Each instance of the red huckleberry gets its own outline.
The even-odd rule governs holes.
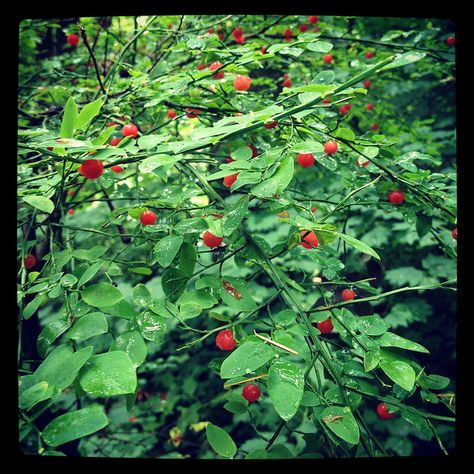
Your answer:
[[[67,214],[74,215],[75,211],[74,209],[70,209],[66,212],[69,213]]]
[[[237,75],[234,81],[234,86],[235,90],[240,91],[245,91],[249,89],[251,84],[251,78],[247,76],[243,75]]]
[[[363,84],[364,88],[369,89],[371,85],[371,81],[368,79],[364,81]]]
[[[313,231],[309,232],[305,230],[301,230],[300,233],[301,239],[302,239],[300,244],[305,248],[310,249],[311,249],[315,248],[319,246],[319,242],[316,236]]]
[[[334,141],[331,140],[331,141],[326,142],[324,145],[324,152],[329,155],[335,154],[337,152],[338,148],[338,144]]]
[[[244,37],[243,35],[239,37],[234,39],[236,43],[241,44],[243,44],[245,41],[245,35]]]
[[[239,28],[235,28],[232,32],[233,37],[236,39],[237,39],[243,36],[243,30]]]
[[[323,103],[327,104],[331,102],[332,101],[328,98],[324,98],[322,101],[322,103]]]
[[[222,330],[217,334],[216,339],[216,346],[221,350],[230,351],[228,350],[233,350],[235,347],[235,341],[234,336],[231,330]]]
[[[129,136],[133,138],[136,138],[138,134],[138,128],[136,125],[132,124],[128,124],[128,125],[123,126],[122,131],[123,136]]]
[[[130,416],[129,418],[129,422],[132,423],[133,423],[138,419],[134,416]]]
[[[284,78],[283,84],[282,82],[283,87],[287,87],[287,88],[291,87],[292,84],[291,79],[287,78],[285,80]]]
[[[356,296],[354,291],[350,289],[344,289],[341,293],[342,300],[346,301],[353,300],[355,297]]]
[[[317,207],[315,206],[314,205],[311,209],[311,212],[314,213],[317,211]]]
[[[363,161],[359,158],[357,158],[356,163],[358,167],[365,167],[369,165],[370,163],[370,161],[366,159],[362,159],[365,161]]]
[[[225,37],[225,33],[223,32],[219,32],[218,34],[218,38],[222,41]]]
[[[365,108],[366,108],[367,111],[372,111],[374,106],[373,105],[372,103],[368,103]]]
[[[167,112],[168,118],[173,119],[177,116],[177,114],[174,110],[170,109]]]
[[[289,74],[288,73],[284,73],[283,76],[284,80],[285,79],[289,78]]]
[[[374,124],[371,124],[370,128],[372,128],[370,129],[374,131],[378,130],[379,126],[377,123],[373,123]]]
[[[72,196],[76,193],[72,190],[69,190],[68,193],[69,196]]]
[[[119,124],[113,121],[109,121],[111,122],[108,122],[106,126],[109,127],[118,125]]]
[[[68,35],[67,36],[66,40],[69,45],[74,46],[74,47],[78,45],[79,41],[79,37],[77,34],[73,33]]]
[[[237,173],[224,177],[223,182],[223,183],[226,187],[230,188],[232,185],[237,179],[239,173]]]
[[[317,323],[317,328],[321,333],[326,334],[331,333],[334,327],[332,322],[330,318],[329,318],[324,321],[320,322]]]
[[[214,33],[214,29],[213,28],[209,28],[208,30],[208,34],[213,34]]]
[[[455,44],[455,37],[448,37],[446,41],[449,46],[454,46]]]
[[[369,59],[373,58],[374,54],[373,52],[369,51],[365,54],[365,56],[368,60]]]
[[[213,71],[217,69],[222,66],[224,64],[218,61],[214,61],[216,62],[211,63],[209,67],[209,70]],[[216,79],[221,79],[224,75],[224,71],[221,71],[213,75],[213,78]]]
[[[323,56],[323,62],[326,64],[330,64],[332,61],[333,60],[333,56],[331,54],[327,54]]]
[[[345,105],[340,106],[338,110],[341,115],[347,114],[349,111],[351,107],[350,108],[350,104],[345,104]]]
[[[318,31],[319,33],[320,29],[316,27],[316,28],[313,29],[313,32],[317,33]]]
[[[103,174],[103,162],[99,160],[89,159],[91,160],[86,160],[82,163],[81,168],[82,166],[82,172],[80,171],[82,175],[88,179],[95,179],[99,177]]]
[[[28,254],[25,258],[23,264],[24,262],[24,266],[26,269],[30,269],[36,266],[37,260],[35,256],[30,254]]]
[[[457,240],[457,228],[455,228],[454,230],[453,228],[452,235],[453,239]]]
[[[390,192],[387,193],[387,198],[390,203],[395,204],[402,204],[404,200],[404,195],[402,191],[398,190]]]
[[[261,394],[261,392],[259,388],[256,384],[246,384],[243,388],[242,392],[242,396],[250,403],[256,402],[259,398]]]
[[[301,24],[299,27],[300,32],[306,32],[308,29],[308,25],[304,24]]]
[[[284,31],[283,35],[286,41],[292,40],[291,39],[293,35],[292,30],[288,28]]]
[[[123,168],[119,165],[115,165],[111,167],[111,170],[116,173],[120,173],[123,172]]]
[[[186,108],[186,116],[189,118],[196,118],[200,111],[199,109],[190,108]]]
[[[205,245],[210,248],[214,248],[220,246],[224,239],[224,237],[218,237],[214,235],[208,231],[204,232],[203,237],[202,237],[204,245]]]
[[[261,49],[261,53],[264,54],[265,54],[265,53],[268,48],[267,46],[262,46]]]
[[[318,16],[310,16],[309,15],[308,20],[310,24],[314,24],[318,22],[319,19]]]
[[[390,413],[387,408],[385,404],[386,403],[381,402],[377,407],[376,412],[380,419],[385,420],[394,418],[397,415],[394,413]]]
[[[200,63],[197,67],[198,70],[202,70],[206,68],[208,66],[206,65],[201,63],[201,65]]]
[[[276,122],[272,122],[264,125],[265,128],[270,129],[274,128],[278,125],[278,121],[274,121]]]
[[[121,138],[117,137],[112,137],[109,142],[110,145],[112,146],[116,146],[121,142]]]
[[[155,213],[152,211],[144,211],[140,216],[140,222],[144,225],[153,225],[156,221],[157,218]]]
[[[299,153],[297,157],[297,161],[300,166],[304,168],[309,167],[313,165],[315,161],[313,154],[309,153]]]

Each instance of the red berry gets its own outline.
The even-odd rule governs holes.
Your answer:
[[[332,62],[333,58],[334,57],[330,54],[327,54],[323,56],[323,60],[325,64],[330,64]]]
[[[68,193],[69,196],[72,196],[76,193],[72,190],[69,190]]]
[[[356,163],[358,167],[365,167],[369,165],[370,161],[366,159],[364,160],[366,161],[361,161],[361,159],[359,158],[357,158]]]
[[[246,384],[243,388],[242,393],[243,397],[250,403],[255,402],[257,401],[261,394],[261,392],[258,386],[254,384]]]
[[[36,266],[37,260],[35,256],[30,254],[29,254],[25,257],[24,262],[24,266],[26,269],[30,269]]]
[[[278,121],[274,121],[276,122],[272,122],[264,125],[265,128],[270,129],[274,128],[278,125]]]
[[[395,191],[389,192],[387,194],[387,198],[390,203],[395,204],[402,204],[404,200],[404,193],[399,190]]]
[[[217,218],[221,218],[224,217],[224,214],[220,213],[211,213],[210,215]]]
[[[288,73],[284,73],[283,75],[284,79],[288,79],[289,78],[289,74]]]
[[[221,62],[217,61],[214,62],[210,64],[212,65],[209,66],[209,70],[213,71],[224,65]],[[224,75],[224,71],[221,71],[213,75],[213,78],[217,79],[221,79]]]
[[[251,149],[252,153],[252,158],[255,158],[258,154],[258,150],[252,145],[247,145],[247,147]]]
[[[109,121],[111,122],[108,122],[106,126],[109,127],[118,125],[119,124],[113,121]]]
[[[288,28],[284,31],[283,35],[287,41],[291,40],[291,39],[293,35],[292,30]]]
[[[207,66],[204,64],[199,64],[197,67],[198,70],[202,70],[206,68]]]
[[[283,82],[283,84],[282,82],[283,87],[289,87],[287,88],[291,87],[292,83],[290,79],[288,78],[286,78]]]
[[[91,160],[85,160],[82,164],[80,173],[88,179],[95,179],[99,177],[103,174],[103,162],[99,160],[89,159]]]
[[[320,31],[319,28],[318,29],[317,27],[313,29],[313,33],[314,31],[315,33]]]
[[[234,336],[231,330],[222,330],[217,334],[216,339],[216,346],[221,350],[226,350],[224,351],[233,350],[235,347],[235,343]]]
[[[374,53],[370,51],[368,51],[365,55],[365,56],[367,59],[371,59],[374,55]]]
[[[341,115],[347,114],[349,112],[350,108],[351,107],[347,107],[351,104],[346,104],[342,106],[338,109],[338,110]]]
[[[220,246],[224,239],[224,237],[218,237],[214,235],[208,231],[206,231],[203,235],[203,242],[207,247],[214,248]]]
[[[344,301],[346,301],[353,300],[355,297],[355,293],[353,290],[349,289],[345,289],[341,292],[341,296]]]
[[[316,236],[312,230],[308,235],[306,230],[301,230],[300,233],[302,239],[301,244],[304,248],[311,249],[315,248],[319,246],[319,242]],[[306,236],[304,235],[307,234]]]
[[[226,158],[226,162],[230,163],[231,162],[236,161],[234,160],[229,156],[227,157]]]
[[[335,154],[337,152],[338,148],[338,144],[334,141],[331,140],[331,141],[326,142],[324,145],[324,152],[329,155]]]
[[[177,116],[177,114],[174,110],[170,109],[167,112],[168,118],[173,119]]]
[[[235,38],[235,42],[239,44],[243,44],[245,41],[245,37],[242,35],[241,37]]]
[[[169,23],[171,24],[168,24],[167,28],[170,29],[174,28],[173,27],[173,24]]]
[[[455,229],[454,228],[452,232],[452,236],[456,241],[457,239],[457,228],[456,228]]]
[[[120,173],[123,172],[123,168],[119,165],[115,165],[111,167],[111,170],[116,173]]]
[[[455,44],[455,37],[448,37],[446,41],[449,46],[454,46]]]
[[[214,33],[214,29],[213,28],[209,28],[208,30],[208,34],[213,34]]]
[[[379,127],[380,126],[376,123],[372,123],[370,128],[372,129],[370,130],[376,131]]]
[[[123,126],[122,131],[123,136],[130,136],[135,139],[138,134],[138,128],[136,125],[132,124],[128,124],[128,125]]]
[[[240,91],[245,91],[249,89],[251,84],[251,78],[247,76],[241,75],[237,75],[234,81],[234,86],[235,90]]]
[[[226,187],[230,188],[232,185],[237,179],[239,173],[237,173],[224,177],[223,182],[223,183]]]
[[[314,213],[317,211],[317,207],[315,206],[314,205],[311,209],[311,212]]]
[[[121,142],[121,138],[117,137],[112,137],[109,142],[110,145],[112,146],[116,146]]]
[[[371,85],[371,81],[368,79],[363,82],[363,86],[367,89],[369,89]]]
[[[196,118],[200,111],[199,109],[190,108],[186,108],[186,114],[188,118]]]
[[[380,403],[377,407],[376,411],[380,419],[385,420],[394,418],[396,416],[395,413],[390,413],[387,408],[385,404],[386,403]]]
[[[266,46],[262,46],[261,51],[262,54],[266,54],[265,53],[268,47]]]
[[[66,212],[69,213],[67,214],[74,215],[75,211],[74,209],[70,209]]]
[[[156,221],[156,214],[152,211],[145,211],[141,214],[140,219],[141,223],[146,226],[147,225],[153,225]]]
[[[318,22],[318,16],[310,16],[309,15],[308,20],[310,24],[314,24]]]
[[[137,418],[134,416],[130,416],[129,418],[129,422],[131,423],[135,422]]]
[[[233,35],[235,39],[237,39],[243,36],[243,30],[239,28],[237,28],[233,30],[232,35]]]
[[[73,33],[68,35],[67,36],[67,43],[74,47],[78,45],[79,41],[79,37],[77,34]]]
[[[305,24],[301,24],[299,27],[300,32],[306,32],[308,30],[308,26]]]
[[[373,105],[372,103],[368,103],[365,108],[366,108],[367,111],[372,111],[373,109]]]
[[[317,328],[321,333],[326,334],[332,332],[332,331],[334,327],[330,318],[329,318],[324,321],[320,322],[317,323]]]
[[[313,154],[309,153],[299,153],[297,157],[297,161],[300,166],[304,168],[309,167],[313,165],[315,161]]]
[[[219,39],[222,40],[224,39],[225,35],[225,33],[223,32],[219,32],[218,35]]]
[[[331,102],[332,101],[328,98],[324,98],[322,101],[322,103],[325,103],[326,104]]]

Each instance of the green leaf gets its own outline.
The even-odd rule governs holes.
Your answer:
[[[408,363],[398,360],[389,361],[385,360],[381,360],[379,366],[390,379],[404,389],[409,392],[411,391],[414,385],[416,377],[415,371]]]
[[[137,326],[142,336],[146,339],[159,344],[163,342],[165,334],[167,328],[165,318],[151,311],[144,311],[137,316],[136,321]]]
[[[304,375],[300,369],[293,363],[281,360],[277,360],[269,367],[268,388],[269,395],[275,409],[281,418],[287,422],[296,414],[303,396],[304,388]]]
[[[276,325],[279,325],[285,327],[289,326],[295,322],[297,315],[293,310],[286,309],[281,311],[276,315],[273,318]]]
[[[114,351],[92,356],[87,363],[82,369],[79,378],[80,385],[83,390],[93,396],[98,397],[106,397],[131,393],[135,391],[137,384],[137,379],[134,366],[129,356],[124,351]]]
[[[208,225],[205,219],[197,217],[194,218],[184,219],[175,225],[174,230],[177,234],[200,233],[208,229]]]
[[[252,150],[247,146],[244,146],[240,147],[231,153],[231,158],[238,161],[241,160],[248,160],[252,158]]]
[[[247,412],[247,405],[244,404],[237,401],[230,401],[226,403],[225,403],[223,407],[228,411],[235,414],[242,414]]]
[[[193,274],[196,262],[197,256],[197,252],[195,246],[187,242],[183,242],[181,246],[179,260],[180,260],[179,265],[179,269],[185,277],[189,277]]]
[[[139,332],[134,330],[132,330],[124,333],[117,337],[110,347],[109,351],[123,351],[128,355],[135,369],[146,360],[147,352],[147,347],[145,342]]]
[[[137,314],[138,314],[130,303],[124,299],[123,299],[114,305],[100,308],[104,312],[123,319],[131,320],[135,318]]]
[[[108,419],[104,412],[103,406],[92,406],[58,416],[46,426],[41,435],[44,442],[50,446],[55,447],[71,441],[94,433],[108,425]]]
[[[187,283],[189,279],[189,276],[181,270],[176,268],[169,268],[163,273],[161,281],[162,287],[165,294],[171,302],[175,302],[184,291]]]
[[[309,140],[307,140],[303,142],[300,142],[291,147],[291,152],[300,153],[321,153],[325,150],[322,144],[318,142]]]
[[[433,433],[426,419],[420,416],[408,411],[401,409],[400,412],[401,417],[403,418],[420,431],[425,437],[429,441],[432,439]]]
[[[394,68],[399,67],[410,64],[424,58],[427,54],[424,52],[414,51],[411,51],[400,54],[398,54],[391,63],[381,68],[380,71]]]
[[[163,238],[155,245],[154,250],[157,259],[159,264],[164,268],[168,267],[171,264],[179,250],[183,241],[183,237],[181,236],[172,235]]]
[[[47,350],[52,343],[62,334],[69,329],[70,325],[65,319],[59,319],[48,323],[42,330],[38,337],[37,342],[37,346],[38,354],[43,358],[46,354]]]
[[[424,237],[430,230],[432,226],[432,217],[424,214],[418,214],[416,220],[416,227],[417,233],[420,238]]]
[[[97,116],[99,112],[102,105],[102,97],[84,106],[78,116],[75,122],[75,129],[82,129],[86,127],[90,123],[93,118]]]
[[[348,235],[337,232],[335,232],[336,235],[344,240],[356,249],[377,259],[377,260],[381,260],[378,254],[369,246],[361,241],[355,238]]]
[[[99,283],[90,286],[81,291],[81,295],[85,303],[91,306],[102,308],[103,307],[111,306],[119,302],[123,297],[122,292],[112,285],[108,283]]]
[[[163,142],[164,138],[162,135],[156,135],[150,134],[152,135],[147,135],[141,136],[138,140],[138,145],[140,149],[143,149],[148,150],[153,148],[157,146],[162,140]],[[152,157],[154,162],[155,160],[156,162],[155,158],[158,158],[158,162],[162,156],[158,155],[157,155]],[[160,164],[157,166],[161,166]]]
[[[107,320],[103,313],[97,312],[93,312],[80,317],[74,324],[67,334],[69,338],[77,341],[84,340],[97,335],[107,333],[108,329],[108,325]]]
[[[43,196],[32,195],[28,196],[24,196],[23,201],[29,204],[35,208],[41,211],[49,214],[53,212],[54,208],[54,204],[52,200]]]
[[[368,372],[376,368],[378,365],[380,361],[381,357],[379,352],[375,351],[369,351],[364,354],[364,369],[367,373]]]
[[[223,279],[220,295],[223,303],[229,306],[236,311],[253,311],[257,306],[255,302],[246,287],[246,283],[244,279],[224,276]],[[230,284],[238,293],[237,293],[228,285]],[[225,285],[224,282],[228,282]]]
[[[329,42],[323,41],[313,41],[315,42],[311,42],[306,45],[307,49],[311,51],[323,53],[327,53],[333,49],[333,44]]]
[[[221,366],[220,374],[223,379],[231,378],[252,373],[270,360],[275,354],[274,349],[269,345],[263,342],[252,341],[248,341],[233,351],[224,361]]]
[[[390,332],[386,332],[386,333],[374,339],[381,347],[396,347],[408,350],[425,353],[429,353],[429,350],[423,346],[417,343],[402,337]]]
[[[79,287],[83,285],[92,279],[96,274],[99,270],[103,262],[102,261],[98,261],[86,269],[80,278],[77,286]]]
[[[237,451],[236,445],[228,433],[221,428],[209,422],[206,427],[206,436],[209,443],[213,450],[218,454],[224,457],[229,458],[233,458]]]
[[[247,194],[241,199],[239,200],[231,210],[226,213],[222,219],[222,231],[224,236],[228,236],[232,234],[242,221],[248,212],[248,206],[249,198]]]
[[[349,407],[329,406],[322,411],[322,420],[331,431],[346,442],[353,445],[358,444],[360,435],[359,427]],[[337,418],[333,420],[336,416]]]
[[[27,320],[28,319],[35,313],[40,306],[44,299],[44,295],[41,294],[36,296],[33,300],[28,303],[24,309],[22,315],[23,319]]]
[[[132,298],[134,303],[139,306],[147,306],[152,303],[152,298],[151,294],[147,288],[144,284],[138,283],[133,289],[132,294]]]
[[[60,138],[72,138],[74,133],[76,122],[78,114],[77,106],[73,97],[71,96],[66,103],[63,117],[60,130]]]
[[[24,410],[31,410],[36,404],[40,402],[48,399],[52,397],[55,392],[54,387],[50,386],[47,381],[42,381],[35,384],[22,392],[19,397],[19,407]]]
[[[378,336],[384,334],[388,330],[389,326],[383,319],[377,316],[367,316],[358,318],[357,323],[357,329],[362,333],[366,334],[370,336]]]
[[[145,159],[145,160],[141,161],[139,165],[139,169],[140,173],[151,173],[155,169],[162,166],[168,166],[172,165],[180,160],[182,156],[155,155]]]

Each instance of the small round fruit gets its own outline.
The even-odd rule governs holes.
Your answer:
[[[337,152],[338,148],[338,144],[334,141],[331,140],[331,141],[326,142],[324,145],[324,152],[329,155],[335,154]]]
[[[395,204],[402,204],[404,201],[404,195],[402,191],[398,190],[394,191],[392,191],[387,193],[387,198],[390,203]]]
[[[331,102],[332,101],[328,98],[324,98],[322,101],[322,103],[323,103],[327,104]]]
[[[68,196],[72,196],[70,197],[74,196],[75,192],[74,190],[69,190],[68,192]]]
[[[349,105],[351,104],[344,104],[346,105],[342,105],[338,110],[341,115],[347,114],[349,111],[351,107]]]
[[[99,160],[89,159],[91,160],[85,160],[82,164],[80,173],[88,179],[95,179],[99,177],[103,174],[103,162]]]
[[[232,185],[237,179],[239,173],[237,173],[224,177],[223,182],[223,183],[226,187],[230,188]]]
[[[128,124],[128,125],[123,126],[122,131],[123,136],[129,136],[135,139],[138,134],[138,128],[136,125],[132,124]]]
[[[132,423],[133,423],[138,419],[134,416],[130,416],[129,418],[129,422]]]
[[[297,161],[300,166],[304,168],[309,167],[313,165],[315,161],[313,154],[309,153],[299,153],[297,157]]]
[[[235,90],[240,91],[245,91],[249,89],[251,84],[251,78],[247,76],[243,75],[237,75],[234,81],[234,86]]]
[[[224,64],[218,61],[216,61],[210,64],[212,65],[209,66],[209,70],[213,71],[217,69],[222,66]],[[213,75],[213,78],[216,79],[221,79],[224,75],[224,71],[221,71]]]
[[[376,412],[380,419],[385,420],[394,418],[397,415],[394,413],[390,413],[387,408],[385,404],[386,403],[381,402],[377,407]]]
[[[247,145],[247,146],[252,152],[252,158],[256,158],[254,157],[258,156],[258,150],[252,145]]]
[[[241,35],[243,36],[234,39],[236,43],[241,44],[243,44],[245,41],[245,36]]]
[[[308,29],[308,25],[304,24],[301,24],[299,27],[300,32],[306,32]]]
[[[364,88],[369,89],[371,86],[371,81],[368,79],[364,81],[363,84]]]
[[[367,111],[372,111],[374,106],[373,105],[372,103],[368,103],[365,108],[366,108]]]
[[[250,403],[256,402],[259,398],[261,394],[261,392],[259,388],[256,384],[246,384],[243,388],[242,392],[242,396]]]
[[[186,116],[189,118],[196,118],[200,111],[199,109],[190,108],[186,108]]]
[[[156,221],[157,218],[155,213],[152,211],[144,211],[140,216],[140,222],[144,225],[153,225]]]
[[[355,297],[356,296],[354,291],[350,289],[344,289],[341,293],[342,300],[345,301],[349,301],[354,299]]]
[[[239,28],[235,28],[232,32],[232,36],[233,35],[235,39],[237,39],[243,36],[243,30]]]
[[[454,238],[457,242],[457,228],[455,228],[456,229],[453,229],[452,234],[453,240]]]
[[[314,205],[311,209],[311,212],[314,213],[317,211],[317,207],[315,206]]]
[[[260,52],[261,50],[261,54],[265,54],[265,53],[268,48],[268,46],[262,46]]]
[[[455,44],[455,37],[448,37],[446,41],[446,43],[450,46],[454,46]]]
[[[207,67],[206,65],[201,63],[201,65],[200,63],[197,67],[198,70],[202,70],[206,68]]]
[[[170,109],[167,112],[168,118],[173,119],[177,116],[177,114],[174,110]]]
[[[283,87],[287,87],[287,88],[291,87],[292,84],[291,79],[287,78],[283,81],[282,85]]]
[[[73,215],[75,214],[75,210],[73,209],[69,209],[67,212],[68,214]]]
[[[25,257],[24,262],[24,266],[26,269],[30,269],[36,266],[37,260],[35,256],[30,254],[29,254]]]
[[[111,167],[111,170],[116,173],[120,173],[123,172],[124,169],[119,165],[115,165]]]
[[[319,19],[318,16],[310,16],[309,15],[308,20],[310,24],[314,24],[318,22]]]
[[[288,28],[284,31],[283,35],[287,41],[291,39],[293,35],[292,30]]]
[[[214,33],[214,29],[213,28],[209,28],[208,30],[208,34],[213,34]]]
[[[223,32],[219,32],[218,34],[218,38],[222,41],[225,37],[225,33]]]
[[[218,237],[214,235],[208,231],[206,231],[203,235],[203,242],[206,246],[210,248],[214,248],[220,246],[224,239],[224,237]]]
[[[365,54],[365,56],[368,60],[369,59],[373,58],[374,54],[373,52],[369,51]]]
[[[365,161],[363,161],[359,158],[357,158],[356,162],[357,166],[361,168],[361,167],[365,167],[369,165],[370,163],[370,161],[366,159],[362,159]]]
[[[308,235],[308,231],[304,230],[303,230],[299,232],[302,240],[301,239],[301,244],[304,248],[311,249],[315,248],[319,246],[319,242],[316,236],[312,230]]]
[[[326,64],[330,64],[332,61],[333,60],[333,56],[331,54],[327,54],[323,56],[323,62]]]
[[[121,142],[121,138],[119,137],[112,137],[109,142],[110,145],[112,146],[116,146]]]
[[[68,35],[67,34],[67,39],[66,39],[68,44],[75,47],[76,46],[78,45],[79,41],[79,37],[77,34],[73,33]]]
[[[217,334],[216,339],[216,346],[221,350],[227,351],[232,350],[235,348],[235,341],[234,336],[231,330],[222,330]]]
[[[377,123],[373,123],[374,124],[371,124],[370,128],[372,128],[370,129],[374,131],[378,130],[379,126]]]
[[[330,318],[329,318],[324,321],[320,322],[317,323],[317,328],[321,333],[326,334],[331,333],[334,327]]]
[[[274,121],[276,122],[272,122],[264,125],[265,128],[270,129],[274,128],[278,125],[278,121]]]

